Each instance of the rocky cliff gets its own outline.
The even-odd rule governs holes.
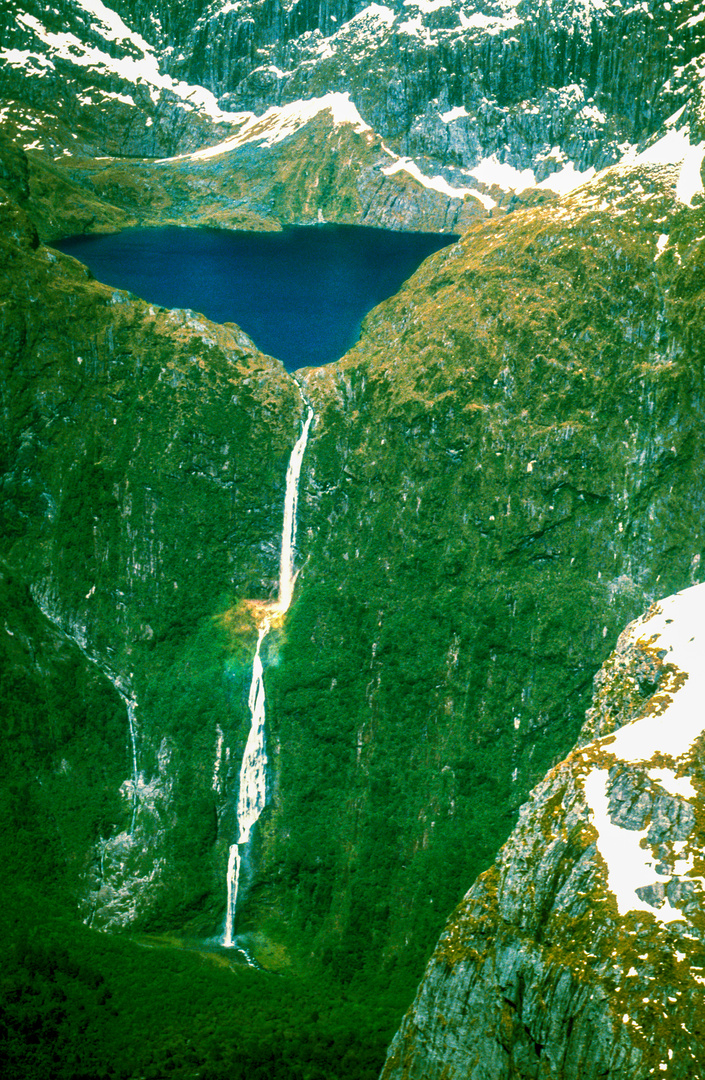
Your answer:
[[[299,596],[267,658],[273,799],[260,827],[256,870],[241,927],[310,950],[349,975],[381,963],[409,979],[463,887],[493,856],[526,792],[576,737],[594,674],[622,625],[662,591],[697,580],[702,553],[701,416],[699,102],[640,157],[607,171],[573,196],[536,203],[468,227],[460,243],[432,258],[397,296],[368,317],[360,344],[337,365],[303,374],[317,417],[302,473]],[[44,213],[26,157],[7,153],[6,378],[14,405],[7,410],[6,559],[43,613],[117,689],[125,708],[123,818],[98,834],[84,899],[97,923],[182,920],[216,932],[224,901],[224,866],[236,769],[212,785],[220,733],[232,724],[229,749],[235,763],[245,738],[247,681],[255,633],[246,602],[266,598],[274,590],[285,467],[303,409],[297,385],[234,328],[213,327],[196,314],[160,311],[95,282],[73,262],[38,245],[32,225]],[[199,164],[213,168],[211,154],[169,164],[190,179],[180,208],[194,213]],[[329,146],[336,129],[334,111],[323,124],[295,128],[288,140],[318,131]],[[379,144],[348,122],[336,137]]]
[[[382,1077],[464,1078],[603,1078],[631,1080],[659,1076],[699,1080],[705,1058],[702,1019],[704,977],[702,827],[703,783],[703,723],[701,669],[704,600],[702,584],[657,603],[619,637],[616,649],[596,676],[594,697],[578,747],[544,779],[521,809],[519,823],[491,869],[478,879],[450,920],[431,959],[418,996],[390,1050]]]
[[[543,174],[553,171],[568,158],[580,169],[611,163],[619,156],[621,143],[646,136],[682,103],[689,62],[700,53],[700,3],[625,3],[596,0],[488,0],[481,4],[447,0],[393,0],[385,5],[337,0],[323,4],[214,1],[180,6],[180,25],[175,34],[170,4],[142,5],[124,0],[117,7],[128,22],[132,18],[147,37],[158,22],[170,23],[162,55],[169,71],[206,86],[230,106],[260,109],[334,90],[349,90],[366,121],[387,138],[399,140],[405,153],[428,154],[447,163],[474,166],[494,155],[520,169],[543,163]]]
[[[45,241],[83,232],[110,231],[121,227],[181,224],[237,229],[274,230],[290,224],[340,223],[422,231],[459,232],[497,203],[475,186],[455,189],[440,177],[415,176],[405,169],[393,169],[398,160],[361,118],[347,94],[332,94],[289,107],[273,108],[260,117],[242,114],[230,137],[205,149],[155,161],[118,158],[48,160],[46,154],[29,152],[34,222]]]
[[[686,103],[701,81],[702,32],[701,0],[629,3],[585,0],[494,0],[480,5],[451,0],[383,5],[230,3],[146,4],[125,0],[109,9],[97,0],[59,0],[49,12],[37,3],[12,0],[0,14],[0,94],[3,122],[37,162],[38,182],[65,205],[68,182],[71,201],[85,202],[86,170],[65,173],[72,160],[115,155],[122,161],[111,181],[113,215],[96,213],[95,190],[89,202],[91,210],[66,221],[85,231],[139,221],[169,220],[169,210],[230,227],[256,227],[309,216],[409,228],[464,229],[475,215],[530,187],[563,191],[642,143]],[[368,138],[337,148],[335,165],[307,141],[304,171],[298,141],[276,148],[261,132],[235,160],[221,158],[215,201],[193,196],[193,178],[184,178],[182,169],[132,170],[126,159],[184,154],[221,143],[255,117],[275,121],[305,113],[307,103],[347,94],[356,122],[378,135],[373,149]],[[257,181],[252,206],[243,174]],[[123,216],[113,214],[116,196]]]

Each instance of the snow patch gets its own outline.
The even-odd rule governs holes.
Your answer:
[[[672,795],[688,799],[694,798],[697,794],[690,777],[684,776],[678,777],[672,769],[660,768],[653,768],[648,771],[649,777],[656,782],[666,791]]]
[[[562,169],[549,175],[546,179],[539,183],[537,187],[548,189],[562,195],[570,193],[589,181],[597,174],[593,166],[582,172],[577,170],[570,160]]]
[[[98,30],[106,41],[127,41],[141,56],[127,55],[117,56],[79,39],[74,33],[51,33],[30,13],[17,14],[16,21],[45,45],[47,56],[40,62],[51,67],[57,59],[102,75],[115,75],[132,85],[145,84],[154,103],[158,102],[164,89],[181,99],[183,107],[199,111],[217,122],[232,122],[235,115],[221,110],[213,94],[203,87],[176,81],[162,72],[151,45],[125,25],[117,14],[104,7],[100,0],[82,0],[82,7],[99,20]]]
[[[522,20],[515,14],[503,16],[489,16],[479,12],[475,12],[470,17],[461,11],[458,16],[462,29],[477,29],[482,30],[491,35],[496,35],[506,30],[512,29],[521,24]]]
[[[29,74],[33,74],[41,76],[45,74],[47,69],[54,69],[55,65],[49,58],[41,54],[34,54],[30,50],[8,49],[0,49],[0,64],[21,68]]]
[[[669,234],[660,234],[657,240],[657,252],[655,256],[654,261],[656,261],[663,253],[667,245],[669,238]]]
[[[345,25],[348,26],[357,22],[372,20],[382,22],[389,27],[394,23],[396,17],[394,12],[390,8],[374,3],[369,5],[350,19]]]
[[[238,0],[226,0],[222,7],[217,10],[214,14],[215,16],[220,17],[226,14],[239,11],[244,5]]]
[[[676,188],[676,198],[682,203],[690,207],[695,196],[703,193],[702,172],[702,166],[705,155],[705,140],[695,145],[690,145],[682,164]]]
[[[629,641],[653,651],[675,669],[670,676],[671,692],[665,687],[655,693],[648,714],[603,737],[586,750],[587,761],[592,763],[584,782],[585,797],[598,835],[597,848],[606,864],[609,888],[614,895],[621,915],[634,910],[650,911],[662,924],[686,918],[666,897],[656,906],[638,895],[637,890],[657,886],[651,895],[656,899],[664,894],[664,885],[679,879],[703,885],[703,878],[695,875],[692,855],[687,850],[691,839],[678,840],[671,845],[670,866],[664,866],[663,851],[652,849],[653,837],[649,843],[650,824],[643,830],[625,829],[611,821],[608,794],[611,766],[602,767],[593,760],[595,748],[627,765],[639,763],[644,767],[648,778],[670,796],[691,801],[698,793],[689,776],[680,774],[688,768],[688,756],[694,742],[705,731],[705,668],[701,665],[705,642],[705,584],[699,584],[662,600],[630,628]],[[663,765],[663,756],[675,759],[673,768]]]
[[[695,740],[705,729],[705,669],[701,663],[705,646],[705,582],[660,601],[654,614],[636,625],[635,640],[663,654],[666,663],[673,664],[686,676],[686,682],[670,696],[670,700],[657,702],[647,715],[624,726],[613,735],[605,737],[605,745],[624,762],[648,762],[657,752],[678,758],[687,753]]]
[[[596,123],[604,124],[608,121],[606,115],[593,105],[586,104],[577,115],[578,118],[583,119],[590,120]]]
[[[648,911],[664,924],[685,918],[666,898],[660,908],[655,908],[639,896],[635,890],[660,882],[668,882],[671,878],[656,872],[649,846],[641,847],[641,841],[646,839],[649,828],[639,831],[626,829],[614,824],[610,818],[608,793],[609,771],[605,769],[594,769],[586,778],[584,784],[585,797],[592,813],[592,822],[598,833],[597,848],[607,867],[609,889],[615,897],[620,915],[636,910]]]
[[[425,13],[432,13],[440,9],[452,6],[452,0],[404,0],[404,6],[413,6]]]
[[[459,106],[440,114],[441,119],[445,124],[450,123],[459,118],[469,116],[469,114],[464,106]]]
[[[470,171],[479,181],[489,186],[495,185],[504,190],[519,193],[530,188],[540,188],[550,190],[562,195],[571,192],[594,177],[596,170],[592,167],[580,173],[570,160],[559,170],[552,173],[541,182],[537,182],[534,170],[530,168],[519,170],[507,163],[499,162],[498,157],[494,154],[481,162]],[[557,148],[550,156],[559,161],[558,155],[563,153]]]
[[[496,206],[496,202],[490,197],[472,188],[460,188],[451,186],[445,178],[439,175],[432,177],[428,177],[423,174],[416,163],[411,158],[401,158],[388,166],[384,167],[382,171],[385,175],[390,176],[402,171],[406,172],[418,182],[428,189],[435,190],[451,198],[463,198],[467,195],[477,199],[488,210]]]
[[[705,12],[702,12],[691,17],[678,27],[679,30],[683,28],[690,28],[697,25],[702,22],[705,18]]]
[[[673,166],[681,166],[676,186],[676,199],[684,205],[691,206],[695,196],[704,192],[701,176],[702,163],[705,156],[705,140],[695,144],[691,144],[689,124],[677,128],[676,124],[682,113],[682,108],[665,122],[666,133],[653,144],[639,154],[632,150],[627,152],[619,164],[626,166],[652,165]]]
[[[428,46],[433,45],[433,40],[429,30],[426,28],[420,15],[412,19],[409,19],[398,25],[397,30],[400,33],[404,33],[420,39]]]
[[[468,171],[480,181],[490,187],[495,185],[506,191],[512,190],[518,192],[536,186],[536,179],[533,169],[519,170],[509,164],[499,162],[497,155],[494,154],[486,158],[473,168]]]
[[[121,41],[130,41],[143,51],[147,51],[151,48],[144,38],[134,32],[127,26],[116,12],[108,8],[99,0],[75,0],[76,5],[93,16],[93,21],[91,25],[91,29],[99,32],[106,40]]]

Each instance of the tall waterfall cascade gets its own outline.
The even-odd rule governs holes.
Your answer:
[[[267,606],[260,620],[248,702],[251,719],[251,725],[240,769],[237,809],[237,841],[230,846],[227,874],[227,900],[225,926],[222,943],[226,947],[234,947],[234,928],[240,879],[242,849],[249,844],[254,827],[265,807],[267,794],[266,783],[267,760],[265,734],[265,701],[264,670],[261,655],[262,645],[271,628],[273,620],[284,615],[291,604],[296,578],[294,563],[296,546],[298,493],[302,462],[314,413],[307,403],[307,413],[302,425],[301,433],[293,449],[287,469],[280,558],[279,588],[277,601]]]

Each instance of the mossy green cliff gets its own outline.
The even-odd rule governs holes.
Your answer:
[[[131,757],[126,705],[135,700],[136,765],[123,768],[123,811],[118,824],[132,864],[113,867],[129,896],[99,877],[106,869],[104,846],[117,825],[96,828],[91,847],[84,850],[84,898],[104,888],[94,916],[98,923],[129,920],[165,905],[181,907],[212,893],[212,920],[219,918],[222,850],[217,847],[216,811],[224,799],[212,786],[217,727],[225,731],[235,759],[247,733],[247,680],[254,623],[240,602],[267,598],[276,589],[285,468],[301,415],[301,396],[279,362],[261,355],[238,328],[211,325],[193,312],[161,310],[95,282],[76,261],[38,246],[19,206],[3,203],[3,304],[0,316],[4,397],[3,469],[3,565],[26,605],[30,588],[36,606],[91,664],[122,695],[123,724],[110,750],[96,745],[89,759],[100,770],[103,752]],[[65,760],[60,736],[41,760],[48,775],[63,774],[67,788],[79,782]],[[139,846],[129,832],[135,783],[140,789],[137,831]],[[151,884],[130,894],[130,874]],[[12,604],[6,614],[8,636],[16,633]],[[22,721],[41,725],[41,708]]]
[[[263,844],[260,904],[252,893],[252,926],[273,911],[306,931],[350,972],[378,954],[392,965],[420,962],[422,942],[484,865],[529,789],[574,740],[589,700],[592,678],[623,625],[659,594],[697,579],[702,555],[702,407],[701,286],[697,272],[701,211],[675,207],[670,184],[659,187],[653,175],[607,176],[599,191],[551,209],[528,209],[471,228],[457,245],[430,258],[398,296],[369,315],[360,344],[335,366],[308,372],[305,385],[320,415],[307,458],[301,525],[306,562],[277,668],[270,674],[271,722],[280,745],[277,802]],[[656,261],[655,229],[670,233],[669,247]],[[648,181],[659,196],[645,204],[633,188]]]

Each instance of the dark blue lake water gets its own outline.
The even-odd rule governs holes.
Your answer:
[[[427,256],[458,238],[450,235],[404,233],[353,226],[292,227],[279,233],[253,233],[208,229],[171,228],[127,231],[114,235],[68,238],[53,246],[85,263],[99,281],[127,290],[152,303],[169,308],[190,308],[217,322],[236,322],[254,341],[261,350],[280,359],[290,371],[303,366],[325,364],[342,356],[358,339],[361,321],[372,307],[394,294]]]
[[[348,351],[360,335],[360,324],[369,310],[395,293],[427,256],[458,239],[449,235],[323,225],[290,228],[280,232],[233,232],[217,229],[132,229],[104,237],[73,237],[53,245],[89,266],[98,280],[118,287],[165,308],[190,308],[219,323],[238,323],[262,351],[278,357],[288,369],[329,363]]]

